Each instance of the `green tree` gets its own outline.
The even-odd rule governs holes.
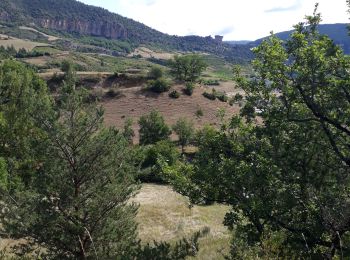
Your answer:
[[[6,61],[0,65],[0,156],[6,160],[9,177],[9,184],[15,186],[20,183],[29,185],[33,171],[36,166],[38,158],[35,158],[34,150],[36,150],[37,144],[40,143],[45,134],[38,125],[37,118],[40,116],[50,117],[52,101],[48,94],[46,84],[33,71],[25,67],[24,65],[14,61]]]
[[[140,140],[139,141],[141,145],[153,144],[159,141],[169,139],[171,132],[170,128],[167,126],[162,115],[158,112],[154,110],[147,115],[141,116],[139,120],[140,131],[139,129]]]
[[[141,166],[141,172],[139,176],[139,179],[144,182],[166,182],[166,178],[163,174],[161,167],[158,160],[163,160],[167,162],[168,165],[174,165],[179,158],[179,153],[177,147],[169,140],[163,140],[158,142],[153,145],[150,145],[145,148],[143,152],[144,156]]]
[[[190,121],[184,118],[180,118],[173,127],[172,127],[174,131],[178,136],[180,145],[181,145],[182,154],[184,154],[184,150],[185,146],[189,144],[191,141],[193,137],[194,133],[193,122]]]
[[[150,80],[147,82],[148,86],[149,89],[154,92],[158,93],[167,92],[170,88],[170,82],[164,78],[159,78],[155,80]]]
[[[150,79],[154,79],[154,80],[162,78],[164,73],[163,74],[163,70],[159,67],[157,66],[153,66],[155,67],[152,67],[150,71],[148,72],[148,76]]]
[[[3,232],[14,238],[25,238],[29,242],[21,247],[22,251],[32,250],[39,246],[46,249],[41,253],[46,257],[60,259],[112,258],[125,256],[132,252],[138,245],[136,239],[136,224],[134,220],[137,210],[137,206],[128,202],[138,188],[134,180],[134,176],[137,171],[134,166],[133,159],[126,140],[115,128],[103,128],[103,112],[101,108],[83,103],[84,96],[73,88],[66,86],[59,105],[56,109],[58,111],[56,120],[41,119],[42,127],[47,132],[47,137],[45,141],[38,145],[46,154],[36,169],[36,173],[33,177],[32,186],[23,192],[16,192],[13,197],[16,203],[11,200],[5,200],[7,210],[1,220]]]
[[[202,132],[199,139],[199,150],[194,161],[194,166],[182,172],[167,170],[174,178],[178,189],[197,203],[220,202],[231,205],[231,212],[226,215],[225,224],[234,230],[235,240],[232,244],[232,258],[247,258],[247,252],[251,253],[250,258],[258,253],[262,257],[309,258],[317,258],[350,257],[350,224],[350,202],[348,198],[350,186],[349,151],[350,137],[348,131],[350,112],[350,59],[328,38],[318,33],[316,29],[320,21],[320,15],[315,12],[313,16],[307,17],[307,22],[296,25],[294,32],[286,43],[273,36],[254,50],[256,57],[253,63],[255,77],[245,78],[237,74],[236,79],[238,83],[245,91],[246,107],[250,108],[241,110],[245,120],[234,116],[225,132],[213,130]],[[267,243],[271,243],[273,248],[269,252],[262,246]],[[244,246],[236,241],[243,241]],[[187,167],[177,167],[183,170]]]
[[[207,68],[207,65],[202,57],[196,54],[187,54],[189,55],[185,55],[181,56],[175,55],[173,59],[169,61],[169,65],[171,69],[171,73],[175,76],[176,79],[183,81],[195,82],[200,77],[202,72]]]

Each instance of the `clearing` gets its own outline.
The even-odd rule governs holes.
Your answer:
[[[151,243],[154,241],[163,241],[174,242],[184,237],[189,237],[194,233],[204,228],[209,228],[210,231],[208,235],[200,239],[200,249],[195,259],[223,259],[223,254],[227,254],[229,251],[231,236],[230,231],[222,224],[226,213],[230,208],[227,206],[216,204],[209,206],[199,206],[189,207],[189,202],[187,198],[173,191],[170,186],[151,184],[143,184],[140,191],[132,201],[140,205],[136,220],[139,225],[138,227],[139,237],[143,243]],[[17,245],[20,243],[25,243],[25,240],[17,240],[0,239],[0,250],[13,245]]]
[[[123,89],[118,89],[120,96],[116,98],[105,101],[102,104],[105,109],[105,123],[110,126],[122,127],[126,118],[133,118],[133,128],[136,135],[134,141],[138,139],[138,119],[142,116],[154,110],[159,111],[163,116],[167,124],[171,126],[181,117],[187,118],[193,121],[195,128],[199,128],[207,124],[215,126],[219,126],[218,110],[223,109],[226,111],[226,120],[239,112],[239,107],[236,105],[230,106],[228,103],[217,100],[212,101],[202,96],[203,91],[211,92],[212,87],[201,86],[196,87],[192,96],[188,96],[183,94],[177,99],[170,98],[168,95],[172,90],[176,90],[181,94],[184,86],[180,85],[172,86],[171,91],[159,94],[144,90],[140,87],[136,87]],[[226,83],[224,88],[227,93],[235,93],[238,91],[235,87],[234,83]],[[198,111],[202,111],[203,116],[196,116]],[[213,88],[220,90],[220,87]]]
[[[139,212],[136,219],[139,224],[139,237],[144,243],[156,241],[175,241],[184,237],[188,237],[195,232],[205,228],[209,228],[211,232],[200,240],[200,249],[196,259],[223,259],[223,254],[227,254],[229,250],[231,235],[230,231],[223,225],[224,216],[229,210],[228,206],[216,204],[209,206],[195,206],[190,209],[188,199],[173,191],[170,186],[151,184],[143,184],[139,194],[132,200],[140,204]]]
[[[138,47],[140,48],[136,48],[133,52],[128,55],[129,57],[138,56],[138,55],[142,57],[143,58],[153,58],[157,59],[166,60],[172,59],[175,54],[173,53],[166,52],[162,51],[158,51],[152,50],[146,47]]]
[[[6,35],[0,34],[0,46],[9,47],[13,46],[17,51],[22,48],[26,49],[27,51],[31,51],[36,47],[46,47],[51,45],[43,43],[42,43],[19,39],[18,38],[12,37]]]
[[[47,38],[48,41],[55,41],[59,39],[60,39],[60,38],[50,35],[48,35],[33,28],[24,26],[19,26],[19,29],[23,30],[27,30],[38,33]]]

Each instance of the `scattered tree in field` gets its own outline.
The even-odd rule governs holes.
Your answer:
[[[286,44],[273,35],[254,50],[256,58],[253,63],[255,73],[253,78],[245,78],[236,73],[236,80],[241,88],[245,90],[246,109],[241,110],[245,119],[234,117],[229,123],[229,128],[225,131],[210,129],[201,132],[197,141],[199,150],[195,157],[193,167],[164,168],[174,177],[174,184],[180,192],[189,196],[193,202],[202,203],[221,202],[231,205],[231,212],[226,215],[225,223],[235,231],[235,239],[232,244],[232,258],[238,259],[254,257],[257,253],[266,258],[305,258],[326,259],[350,257],[350,203],[349,199],[350,177],[350,133],[348,129],[350,114],[350,59],[327,37],[319,34],[316,29],[320,21],[320,15],[315,12],[314,16],[307,17],[307,23],[298,24]]]
[[[140,140],[139,141],[141,145],[153,144],[159,141],[168,139],[171,133],[170,129],[166,124],[162,115],[158,112],[154,110],[147,115],[141,116],[139,120],[140,131],[139,129]]]
[[[202,57],[196,54],[190,54],[188,55],[179,56],[177,54],[169,63],[170,69],[171,67],[171,72],[177,80],[185,81],[194,82],[200,78],[202,72],[207,68],[207,65]]]
[[[194,131],[193,124],[192,122],[184,118],[180,118],[173,127],[172,127],[174,131],[178,136],[179,140],[179,144],[181,145],[182,154],[184,154],[184,150],[185,146],[189,144],[191,141],[194,135]]]

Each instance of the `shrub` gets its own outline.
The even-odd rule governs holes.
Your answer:
[[[195,86],[192,82],[187,82],[185,86],[184,93],[187,95],[191,96],[193,93]]]
[[[178,91],[174,90],[169,93],[169,97],[176,99],[180,97],[180,93]]]
[[[204,114],[202,109],[200,108],[197,109],[195,114],[198,118],[203,116]]]
[[[241,106],[242,106],[243,98],[244,98],[243,95],[242,95],[239,93],[238,92],[235,96],[230,99],[229,103],[231,106],[236,103],[240,104],[238,105]]]
[[[216,98],[216,96],[214,92],[210,93],[206,92],[205,91],[202,95],[207,98],[211,100],[215,100]]]
[[[177,161],[179,157],[179,153],[176,147],[173,143],[168,140],[163,140],[158,142],[153,145],[146,147],[144,151],[144,159],[141,165],[141,172],[138,178],[143,182],[165,182],[165,178],[162,175],[162,171],[160,166],[157,160],[162,159],[167,162],[168,165],[174,165],[176,161]]]
[[[153,66],[155,67],[152,67],[148,74],[148,78],[153,79],[159,79],[163,77],[163,70],[159,67]]]
[[[204,85],[212,86],[216,86],[220,85],[219,81],[217,79],[213,80],[215,79],[207,79],[209,80],[204,80]]]
[[[148,86],[149,90],[154,91],[152,92],[160,93],[168,91],[170,89],[170,85],[168,81],[167,80],[163,78],[158,78],[160,79],[152,80],[148,81]]]
[[[227,93],[219,92],[216,94],[216,98],[221,101],[223,102],[227,102],[228,100],[228,96],[225,94]]]

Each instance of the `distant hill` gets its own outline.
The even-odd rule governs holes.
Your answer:
[[[29,25],[38,28],[43,28],[58,32],[71,34],[77,36],[85,36],[102,37],[108,39],[122,41],[130,43],[134,46],[142,44],[155,46],[163,48],[185,51],[195,51],[206,52],[221,56],[232,62],[245,62],[251,59],[252,55],[248,47],[243,45],[239,46],[233,46],[229,44],[216,41],[210,37],[188,36],[182,37],[165,34],[151,28],[143,24],[111,12],[105,9],[84,4],[75,0],[0,0],[0,22],[12,25]]]
[[[247,40],[241,40],[237,41],[224,41],[227,43],[233,45],[243,45],[251,43],[251,41]]]
[[[321,34],[328,35],[337,45],[341,46],[346,54],[350,54],[350,40],[349,31],[347,27],[349,25],[347,24],[337,23],[339,24],[322,24],[318,26],[318,29]],[[287,40],[292,32],[294,31],[292,30],[290,31],[286,31],[274,34],[278,37],[283,40]],[[264,37],[255,41],[251,44],[255,46],[259,45],[263,40],[267,38],[268,37]]]

